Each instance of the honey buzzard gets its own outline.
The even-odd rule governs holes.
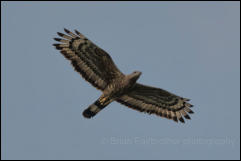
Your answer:
[[[95,87],[103,92],[99,98],[82,113],[85,118],[90,118],[94,116],[112,102],[116,101],[133,109],[151,114],[155,114],[178,122],[178,120],[183,123],[185,122],[183,118],[190,119],[189,115],[186,113],[193,113],[193,111],[189,108],[194,106],[188,103],[189,99],[178,96],[162,89],[141,84],[136,82],[142,72],[136,71],[128,75],[125,75],[117,68],[109,54],[92,42],[79,32],[76,29],[74,34],[65,28],[64,30],[67,34],[56,32],[63,39],[57,38],[53,38],[61,44],[53,44],[63,55],[66,58],[70,61],[74,68],[85,80],[89,82]]]

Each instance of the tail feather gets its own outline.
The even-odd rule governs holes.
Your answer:
[[[94,117],[97,113],[107,106],[109,104],[106,104],[102,105],[99,101],[98,99],[97,101],[96,101],[85,110],[84,109],[83,116],[86,118],[90,118]]]

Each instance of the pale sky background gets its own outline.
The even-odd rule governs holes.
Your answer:
[[[1,2],[1,38],[2,42],[1,55],[1,94],[2,105],[1,114],[1,153],[2,159],[240,159],[240,2]],[[127,74],[135,70],[143,71],[138,82],[162,88],[181,96],[190,98],[195,114],[191,115],[192,120],[182,124],[155,116],[137,112],[115,102],[111,104],[94,118],[90,120],[83,118],[82,111],[95,101],[101,94],[74,71],[70,64],[52,45],[57,32],[63,32],[64,26],[70,30],[77,29],[98,45],[109,53],[121,71]]]

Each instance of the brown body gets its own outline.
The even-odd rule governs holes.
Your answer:
[[[141,74],[141,72],[138,72],[136,71],[131,74],[126,76],[124,75],[118,78],[113,80],[104,90],[102,94],[98,100],[87,108],[83,113],[83,116],[87,117],[85,118],[90,118],[94,116],[100,111],[112,102],[119,98],[130,91],[131,87],[132,89],[136,83],[137,80]]]
[[[68,35],[57,33],[63,39],[57,38],[53,38],[57,41],[62,43],[58,44],[53,44],[71,63],[76,71],[87,81],[95,87],[103,92],[101,96],[83,112],[84,117],[89,118],[94,116],[111,102],[116,101],[133,109],[151,114],[155,114],[178,122],[178,120],[184,123],[183,117],[190,119],[189,115],[186,113],[194,113],[191,109],[192,105],[188,103],[189,99],[178,96],[162,89],[141,84],[136,82],[141,74],[141,72],[136,71],[129,75],[125,75],[117,68],[109,54],[89,40],[77,30],[73,33],[66,29],[64,30]]]

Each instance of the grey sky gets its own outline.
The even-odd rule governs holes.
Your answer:
[[[1,54],[2,73],[1,78],[1,99],[2,159],[240,159],[240,2],[57,2],[1,2],[2,45]],[[68,61],[56,50],[51,46],[54,42],[52,38],[57,36],[55,32],[63,32],[64,26],[70,30],[77,29],[110,54],[121,71],[128,74],[135,70],[139,70],[143,73],[138,82],[162,88],[181,96],[190,98],[195,114],[191,115],[192,120],[182,124],[177,124],[172,121],[160,118],[154,115],[149,115],[137,112],[117,103],[113,103],[91,120],[84,119],[81,114],[83,110],[96,100],[101,93],[86,82],[73,69]]]

